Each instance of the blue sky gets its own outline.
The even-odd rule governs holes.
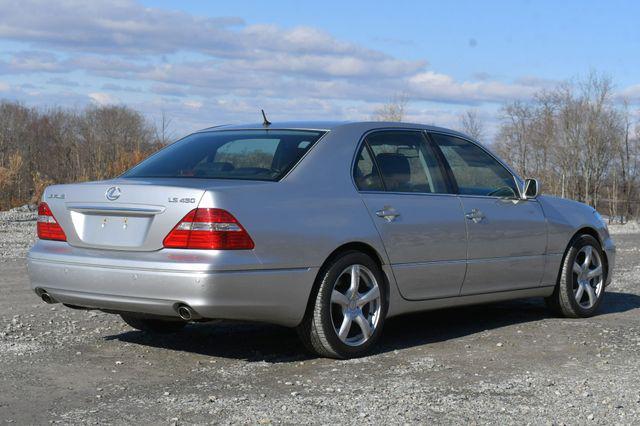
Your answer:
[[[594,70],[611,76],[616,86],[616,100],[628,99],[634,112],[640,108],[640,1],[541,1],[371,2],[237,1],[229,2],[189,1],[58,1],[28,0],[20,2],[0,0],[0,97],[42,107],[60,105],[81,108],[91,103],[130,105],[156,120],[163,110],[171,118],[177,134],[214,124],[257,120],[259,108],[265,108],[273,119],[368,119],[378,106],[400,93],[407,95],[409,120],[456,127],[461,113],[474,108],[485,122],[489,139],[499,122],[500,108],[505,102],[530,99],[535,93]]]

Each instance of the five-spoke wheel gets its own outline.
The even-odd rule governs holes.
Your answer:
[[[379,285],[375,276],[366,266],[359,264],[354,264],[344,269],[334,284],[331,297],[331,316],[335,331],[342,342],[352,346],[359,346],[370,338],[377,326],[381,310],[381,297]]]
[[[606,265],[600,244],[592,235],[578,235],[571,243],[565,255],[559,280],[552,296],[546,299],[547,305],[556,313],[562,316],[577,318],[592,316],[597,309],[604,295],[607,272]]]
[[[580,249],[573,264],[573,271],[575,282],[573,288],[576,302],[582,307],[586,309],[592,308],[596,303],[604,287],[604,276],[602,263],[600,254],[598,249],[590,245],[586,245]]]
[[[337,358],[349,358],[363,355],[374,345],[380,335],[387,308],[387,285],[379,264],[369,256],[361,252],[347,251],[328,261],[319,274],[316,291],[312,296],[311,304],[302,323],[298,328],[299,335],[307,348],[320,355]]]

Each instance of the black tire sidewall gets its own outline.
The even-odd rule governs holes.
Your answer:
[[[387,283],[381,270],[377,263],[366,254],[358,252],[349,252],[340,257],[328,268],[323,277],[321,284],[322,290],[318,295],[319,299],[317,302],[321,307],[320,321],[326,338],[333,350],[342,357],[349,358],[363,355],[369,351],[377,342],[382,332],[388,308],[388,292]],[[359,264],[368,268],[373,274],[377,280],[381,296],[381,308],[380,317],[378,323],[374,332],[367,342],[359,346],[351,346],[343,343],[337,335],[331,317],[331,295],[334,283],[345,269],[354,264]]]
[[[598,252],[602,263],[604,284],[606,283],[608,271],[606,265],[605,259],[599,242],[593,237],[589,235],[581,235],[574,240],[567,254],[564,265],[564,271],[559,290],[563,293],[560,300],[561,304],[569,304],[572,311],[581,317],[589,317],[595,314],[599,307],[604,297],[605,291],[604,285],[601,293],[593,307],[587,309],[579,305],[574,296],[573,289],[573,265],[578,254],[583,247],[589,245],[595,248]]]

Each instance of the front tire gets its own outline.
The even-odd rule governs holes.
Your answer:
[[[321,269],[318,277],[319,283],[311,297],[310,304],[304,319],[297,330],[302,341],[309,350],[321,356],[340,359],[358,357],[364,355],[376,344],[382,331],[388,307],[387,292],[387,285],[382,272],[377,263],[366,254],[355,251],[349,251],[338,256]]]
[[[185,327],[187,323],[183,321],[165,320],[161,319],[149,318],[127,314],[120,314],[123,321],[133,328],[151,334],[168,334],[180,332]]]
[[[550,309],[558,315],[570,318],[584,318],[594,316],[604,296],[607,273],[604,257],[600,244],[595,238],[584,233],[573,240],[565,256],[559,279],[553,294],[545,300]]]

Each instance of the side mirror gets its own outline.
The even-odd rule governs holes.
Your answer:
[[[524,191],[523,195],[524,199],[533,199],[537,197],[539,195],[540,191],[539,184],[537,180],[538,179],[534,179],[528,178],[529,179],[525,179]]]

